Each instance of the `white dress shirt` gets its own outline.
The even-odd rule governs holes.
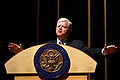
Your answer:
[[[66,45],[66,42],[63,43],[58,37],[57,40],[57,44],[61,44]]]

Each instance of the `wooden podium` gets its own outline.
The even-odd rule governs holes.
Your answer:
[[[5,67],[7,72],[7,74],[14,75],[14,79],[17,80],[40,80],[40,79],[37,75],[36,68],[35,70],[34,64],[34,60],[33,62],[34,56],[35,54],[38,49],[43,46],[47,44],[40,44],[42,45],[37,45],[26,49],[17,54],[10,59],[5,63]],[[83,52],[75,48],[69,46],[63,45],[58,44],[66,50],[70,59],[70,68],[68,72],[69,76],[67,79],[68,80],[88,80],[89,78],[89,74],[96,72],[95,71],[95,70],[97,63],[89,56]]]

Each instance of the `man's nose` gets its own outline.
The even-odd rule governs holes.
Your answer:
[[[62,29],[62,26],[60,26],[59,29]]]

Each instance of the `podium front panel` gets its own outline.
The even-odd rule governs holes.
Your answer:
[[[43,44],[39,45],[33,46],[22,51],[14,56],[5,63],[5,67],[7,72],[7,74],[22,74],[20,75],[25,74],[37,74],[36,69],[34,64],[34,60],[35,54],[39,48],[46,45],[47,44]],[[59,46],[63,47],[67,52],[70,59],[70,68],[68,72],[69,73],[94,73],[95,71],[96,66],[97,64],[95,60],[94,60],[89,56],[85,53],[80,50],[76,49],[76,48],[65,45],[59,44]]]

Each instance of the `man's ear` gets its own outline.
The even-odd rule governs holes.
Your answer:
[[[72,32],[72,28],[70,28],[69,30],[70,34]]]

